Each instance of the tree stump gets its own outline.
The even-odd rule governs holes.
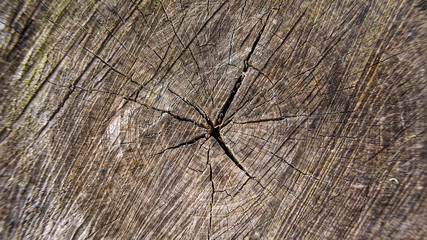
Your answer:
[[[133,0],[73,1],[9,1],[1,2],[0,154],[1,158],[0,239],[423,239],[427,238],[426,118],[426,42],[427,6],[424,1],[401,0],[375,1],[264,1],[252,0],[188,1]]]

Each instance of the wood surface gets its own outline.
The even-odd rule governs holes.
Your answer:
[[[364,1],[344,0],[284,0],[280,1],[242,0],[164,1],[156,0],[5,0],[0,3],[0,239],[427,239],[427,176],[426,91],[427,5],[425,1],[401,0]]]

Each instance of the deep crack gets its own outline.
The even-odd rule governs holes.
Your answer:
[[[225,125],[223,122],[224,118],[232,103],[235,98],[238,91],[241,86],[244,79],[249,68],[249,61],[257,46],[260,40],[264,30],[267,24],[264,24],[254,42],[252,46],[250,51],[244,60],[242,72],[235,82],[232,90],[229,95],[218,114],[214,125],[213,123],[209,121],[209,128],[210,132],[209,133],[218,143],[223,150],[226,155],[232,160],[235,165],[245,173],[250,179],[254,179],[235,156],[234,155],[231,150],[226,144],[221,134],[220,129],[229,123],[231,121],[226,121]]]
[[[243,171],[248,178],[255,180],[259,183],[244,167],[224,141],[220,130],[225,126],[232,121],[231,118],[224,122],[224,118],[226,114],[231,106],[244,79],[248,70],[252,66],[249,62],[258,45],[267,24],[264,24],[258,34],[258,35],[252,45],[250,51],[244,60],[242,72],[235,82],[231,91],[219,112],[214,123],[209,117],[203,110],[203,109],[190,102],[168,87],[168,90],[182,101],[193,108],[207,123],[207,125],[199,123],[191,119],[183,117],[170,111],[158,108],[142,103],[136,99],[140,90],[138,88],[135,99],[128,97],[124,97],[125,100],[136,102],[144,106],[170,115],[177,120],[189,122],[208,130],[209,134],[201,136],[198,136],[190,140],[171,147],[166,148],[162,153],[168,150],[179,148],[188,145],[190,145],[203,138],[207,139],[212,136],[223,150],[227,157],[231,159],[234,164],[241,170]],[[283,118],[278,119],[266,119],[255,121],[253,122],[258,122],[282,120]],[[212,168],[209,162],[210,168],[210,180],[212,183],[212,187],[214,189],[212,177]],[[212,202],[213,200],[213,192],[212,194]]]
[[[210,132],[210,136],[212,136],[217,142],[223,150],[226,155],[232,160],[235,165],[245,173],[249,178],[254,179],[243,166],[240,162],[234,155],[231,150],[225,143],[220,132],[220,127],[216,126],[217,127],[212,127]]]
[[[156,154],[162,154],[167,151],[170,150],[176,149],[184,146],[191,145],[195,143],[201,139],[205,138],[205,137],[204,133],[203,135],[200,135],[196,137],[185,142],[183,142],[177,145],[170,147],[167,148]]]
[[[212,224],[212,213],[214,201],[215,187],[213,180],[213,174],[212,165],[210,161],[209,156],[210,151],[208,149],[207,158],[207,163],[209,166],[209,179],[211,183],[211,191],[212,189],[211,196],[211,202],[210,209],[209,224],[208,235],[208,239],[210,239]]]
[[[218,125],[222,123],[224,118],[234,99],[245,77],[250,65],[249,66],[249,61],[257,46],[261,38],[263,32],[266,26],[265,24],[261,29],[251,48],[251,49],[247,56],[244,60],[243,68],[242,72],[235,82],[232,90],[220,111],[218,114],[216,121],[216,125]]]

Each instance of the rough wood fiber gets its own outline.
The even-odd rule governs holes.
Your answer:
[[[427,7],[424,1],[401,0],[367,1],[262,1],[206,0],[202,1],[116,0],[49,0],[19,1],[9,0],[0,2],[0,70],[0,159],[0,239],[426,239],[427,205],[426,118],[426,49]]]

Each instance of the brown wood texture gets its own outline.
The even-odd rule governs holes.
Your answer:
[[[157,0],[29,0],[0,1],[1,58],[0,87],[0,239],[427,239],[427,205],[426,62],[427,4],[423,1],[401,0],[366,1],[315,1],[293,0],[274,1],[244,0],[163,1]]]

